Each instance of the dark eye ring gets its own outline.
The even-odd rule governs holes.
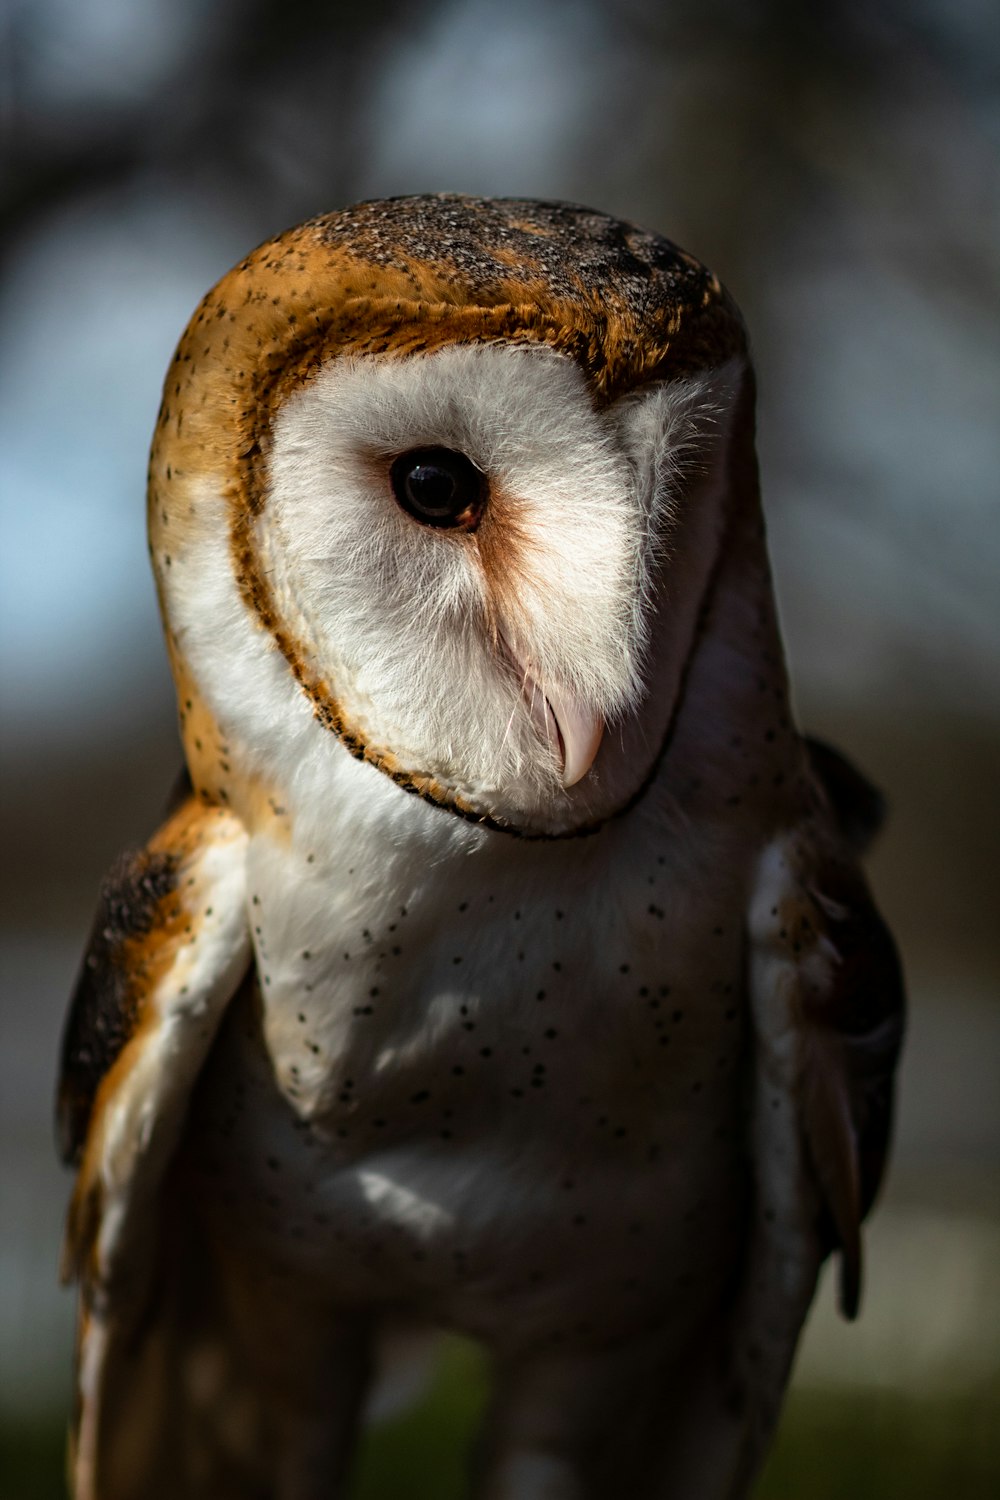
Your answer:
[[[420,523],[434,527],[471,531],[479,524],[488,498],[488,479],[464,453],[442,447],[410,449],[395,459],[390,470],[390,479],[394,495],[400,506]]]

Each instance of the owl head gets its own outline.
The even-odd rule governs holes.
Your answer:
[[[372,792],[394,785],[465,819],[516,832],[555,835],[598,823],[628,805],[655,770],[676,711],[696,623],[732,503],[732,457],[748,395],[745,331],[733,303],[710,272],[667,240],[581,207],[440,195],[369,203],[312,220],[259,247],[208,293],[183,336],[168,375],[150,463],[149,534],[193,779],[206,796],[238,804],[250,818],[307,785],[310,799],[335,796],[347,762],[367,762]]]

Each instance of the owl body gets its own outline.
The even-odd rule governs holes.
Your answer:
[[[234,1011],[201,1084],[190,1137],[208,1195],[241,1244],[255,1243],[263,1270],[313,1279],[318,1294],[337,1302],[348,1286],[364,1301],[396,1303],[503,1348],[556,1341],[620,1338],[647,1323],[651,1298],[664,1309],[716,1298],[731,1268],[748,1185],[737,1120],[747,1064],[741,990],[742,940],[732,857],[723,882],[695,849],[664,861],[662,838],[643,846],[615,829],[582,849],[509,844],[493,859],[474,830],[462,830],[465,852],[435,870],[402,859],[395,877],[355,852],[352,865],[317,875],[274,845],[249,858],[260,984]],[[710,886],[713,899],[681,907],[668,892]],[[704,948],[714,946],[710,1004],[704,1002]],[[311,877],[317,885],[314,909],[301,899]],[[572,911],[586,914],[581,937]]]
[[[484,1500],[590,1500],[610,1496],[732,1500],[747,1492],[767,1445],[822,1257],[840,1248],[844,1310],[857,1310],[861,1225],[884,1162],[902,1010],[899,966],[856,863],[877,819],[876,795],[837,754],[801,739],[792,719],[761,522],[753,441],[753,384],[740,317],[718,280],[670,242],[581,208],[443,197],[369,204],[312,221],[259,248],[205,297],[169,370],[150,466],[150,537],[191,785],[161,829],[110,876],[64,1038],[59,1120],[65,1154],[79,1166],[67,1233],[67,1270],[80,1278],[79,1405],[71,1468],[77,1500],[177,1494],[312,1500],[344,1493],[379,1332],[398,1321],[471,1334],[492,1354],[497,1381],[472,1490]]]

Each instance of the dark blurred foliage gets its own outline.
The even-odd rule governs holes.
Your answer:
[[[550,12],[566,30],[585,19],[612,48],[611,90],[591,103],[568,185],[597,184],[640,206],[674,204],[683,218],[675,233],[739,284],[741,265],[783,238],[790,210],[798,220],[817,195],[878,187],[889,195],[878,211],[894,223],[887,250],[935,296],[952,295],[977,310],[997,279],[988,226],[997,207],[986,167],[996,115],[998,23],[990,5],[839,1],[813,7],[796,0],[609,0],[570,5],[556,2]],[[390,55],[405,52],[431,17],[463,6],[374,0],[360,6],[323,0],[228,0],[200,10],[182,2],[167,63],[129,82],[129,55],[117,59],[111,46],[87,86],[55,92],[49,75],[38,89],[40,34],[59,22],[58,6],[21,2],[7,12],[5,53],[8,166],[2,200],[8,250],[47,213],[74,198],[144,180],[159,190],[201,196],[265,232],[366,192],[372,137],[393,122],[371,119],[371,84]],[[518,6],[477,6],[482,28],[477,49],[453,61],[474,73]],[[923,148],[901,153],[893,137],[907,113],[926,132]],[[936,122],[962,115],[961,141],[934,138]],[[641,138],[616,128],[634,116],[641,96]],[[891,181],[880,168],[887,153],[897,157]],[[455,183],[398,183],[400,191]],[[54,68],[71,72],[72,58],[62,58]],[[433,144],[426,165],[434,177]]]
[[[372,57],[388,44],[393,30],[418,8],[398,0],[370,0],[363,6],[308,0],[222,0],[193,19],[189,5],[180,7],[190,38],[148,87],[123,87],[53,102],[41,111],[31,89],[32,58],[41,28],[52,19],[26,3],[9,18],[8,52],[11,86],[9,142],[13,167],[4,194],[4,215],[12,234],[29,232],[37,219],[74,196],[116,188],[140,176],[165,191],[200,192],[262,224],[289,224],[317,209],[319,201],[340,202],[350,195]]]

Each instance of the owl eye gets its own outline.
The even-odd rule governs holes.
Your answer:
[[[444,448],[422,448],[408,451],[395,459],[389,472],[394,495],[400,506],[418,521],[432,527],[472,530],[479,524],[488,498],[488,482],[486,476],[462,453]]]

